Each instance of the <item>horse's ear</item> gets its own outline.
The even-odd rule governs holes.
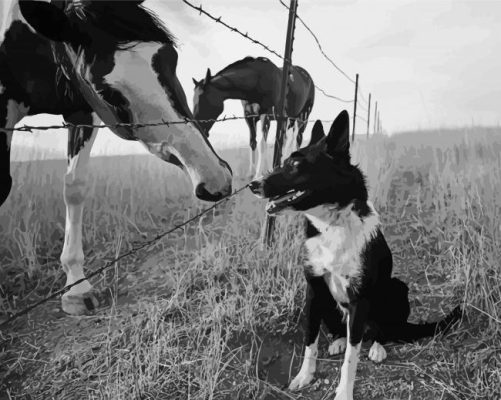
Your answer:
[[[38,33],[54,41],[70,41],[73,39],[72,35],[74,34],[69,20],[65,13],[61,9],[50,3],[30,0],[20,0],[19,3],[20,10],[24,18],[34,29]]]
[[[211,73],[210,68],[207,68],[207,71],[205,79],[205,83],[208,83],[210,80],[212,76]]]
[[[309,144],[309,146],[314,144],[325,138],[325,135],[322,123],[320,120],[317,120],[314,125],[311,134],[311,138]]]
[[[327,151],[331,156],[340,155],[349,157],[349,115],[347,111],[343,110],[336,118],[332,124],[327,138]]]
[[[194,78],[192,78],[193,82],[196,88],[199,84],[201,83]]]

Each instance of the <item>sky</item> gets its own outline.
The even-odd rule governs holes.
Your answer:
[[[326,52],[336,64],[353,78],[359,72],[362,95],[367,100],[369,92],[377,100],[385,133],[391,134],[407,130],[474,125],[500,125],[501,115],[501,0],[299,0],[298,14],[316,34]],[[153,10],[178,39],[178,76],[192,106],[193,88],[192,77],[203,78],[208,67],[215,73],[230,63],[246,56],[266,56],[281,67],[282,61],[262,48],[246,40],[190,8],[180,0],[146,0],[144,4]],[[278,0],[196,0],[205,10],[263,42],[281,54],[284,50],[288,11]],[[292,61],[310,72],[316,85],[334,95],[344,98],[353,98],[354,86],[323,57],[312,37],[298,20],[296,28]],[[248,131],[244,121],[219,123],[211,130],[211,140],[216,147],[248,144]],[[310,119],[332,119],[345,107],[352,115],[353,107],[327,98],[317,91],[315,103]],[[107,132],[97,139],[94,153],[101,154],[111,147],[120,152],[134,152],[141,147],[135,143],[126,144]],[[242,110],[239,100],[227,100],[224,114],[242,116]],[[61,117],[38,116],[28,122],[41,124],[61,122]],[[42,135],[21,138],[19,133],[13,143],[39,143]],[[357,119],[357,133],[366,133],[366,123]],[[65,146],[65,140],[60,133],[51,146]],[[368,112],[358,109],[364,119]]]

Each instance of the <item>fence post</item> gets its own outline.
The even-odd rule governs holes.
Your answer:
[[[367,138],[369,138],[370,119],[371,99],[371,93],[369,93],[368,104],[368,108],[367,125]]]
[[[375,104],[374,117],[373,128],[374,134],[377,133],[377,119],[378,107],[378,103],[376,100]]]
[[[283,140],[287,125],[286,108],[286,102],[290,68],[291,64],[292,49],[297,12],[298,0],[290,0],[288,24],[282,73],[281,92],[280,94],[279,109],[275,110],[277,113],[277,126],[273,160],[273,168],[280,165],[281,161],[283,142]],[[274,228],[275,216],[267,215],[264,229],[263,244],[271,245],[272,240],[272,236]]]
[[[378,109],[377,118],[377,132],[379,135],[380,131],[380,112]]]
[[[356,115],[357,110],[358,94],[358,87],[359,79],[359,75],[357,72],[356,76],[355,87],[354,103],[353,120],[352,142],[354,142],[355,138]]]

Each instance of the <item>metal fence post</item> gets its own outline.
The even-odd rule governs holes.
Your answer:
[[[369,93],[368,104],[368,108],[367,125],[367,138],[369,138],[370,121],[370,117],[371,101],[371,93]]]
[[[355,87],[354,103],[353,120],[352,142],[354,142],[355,138],[356,115],[357,110],[358,94],[359,75],[357,72],[356,76]]]
[[[281,164],[283,141],[287,125],[286,106],[286,102],[288,85],[290,68],[291,64],[292,49],[297,12],[298,0],[291,0],[290,2],[288,23],[282,75],[282,81],[280,97],[279,108],[277,111],[277,126],[273,160],[273,168]],[[263,243],[269,245],[272,243],[272,237],[274,228],[275,216],[267,215],[265,226],[264,228]]]

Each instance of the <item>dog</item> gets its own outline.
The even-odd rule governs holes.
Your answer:
[[[378,214],[369,200],[365,177],[357,166],[351,163],[349,149],[349,114],[343,110],[334,121],[326,137],[320,120],[314,124],[309,145],[294,152],[279,166],[267,175],[250,183],[250,188],[255,195],[270,200],[266,208],[268,214],[279,214],[287,212],[302,213],[306,218],[306,231],[304,272],[307,283],[305,310],[305,353],[300,371],[288,387],[293,391],[302,388],[312,381],[316,367],[320,326],[323,321],[330,333],[336,338],[328,350],[331,355],[345,352],[340,381],[337,387],[335,400],[352,400],[356,370],[363,340],[372,341],[368,357],[375,362],[381,362],[387,357],[383,344],[390,342],[410,342],[445,331],[462,316],[462,309],[458,307],[440,322],[416,324],[407,322],[410,311],[407,284],[392,276],[392,254],[382,232]]]

